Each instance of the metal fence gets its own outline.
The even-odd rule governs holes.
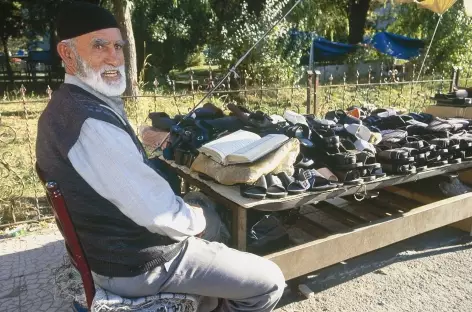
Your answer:
[[[253,110],[261,110],[271,114],[282,114],[287,108],[302,113],[310,113],[320,116],[333,109],[345,109],[351,106],[371,104],[381,107],[395,107],[411,111],[421,111],[426,106],[431,104],[430,97],[439,92],[448,92],[455,86],[467,87],[471,78],[471,67],[455,68],[448,72],[435,73],[431,71],[428,79],[415,81],[416,68],[411,66],[385,68],[380,66],[381,70],[369,70],[367,75],[360,75],[358,71],[331,74],[325,83],[320,83],[321,71],[312,72],[306,71],[300,76],[295,75],[265,82],[262,76],[250,77],[245,73],[240,77],[228,79],[222,86],[208,101],[223,107],[230,102],[242,104]],[[52,94],[51,88],[47,87],[42,96],[34,98],[28,97],[26,88],[22,86],[18,91],[4,96],[4,100],[0,102],[0,228],[7,224],[39,219],[51,213],[43,195],[43,190],[34,172],[36,130],[37,120]],[[176,77],[168,77],[164,87],[155,80],[150,89],[139,97],[124,97],[125,105],[130,121],[139,130],[140,125],[149,125],[148,114],[153,111],[164,111],[170,114],[183,114],[189,111],[208,91],[217,81],[215,74],[210,71],[206,77],[196,77],[193,72]]]

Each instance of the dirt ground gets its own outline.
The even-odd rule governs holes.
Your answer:
[[[467,312],[472,311],[472,267],[469,262],[472,257],[472,239],[467,233],[449,228],[442,228],[368,254],[322,270],[313,274],[304,283],[314,292],[309,300],[301,300],[294,291],[287,291],[278,307],[277,312],[307,311],[372,312],[396,311],[415,312],[449,312],[454,311]],[[56,227],[32,232],[20,237],[0,240],[0,312],[34,311],[47,312],[62,312],[71,311],[71,299],[58,296],[54,291],[54,270],[62,264],[65,253],[62,237]]]
[[[311,299],[297,302],[297,298],[293,293],[287,294],[281,303],[278,311],[309,311],[370,312],[397,311],[420,312],[458,311],[465,312],[472,311],[472,267],[470,263],[472,256],[472,239],[466,233],[448,228],[442,228],[349,261],[343,264],[339,264],[324,270],[310,277],[306,283],[314,293]]]

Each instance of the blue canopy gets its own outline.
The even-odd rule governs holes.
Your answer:
[[[375,34],[373,38],[369,40],[371,45],[377,50],[382,53],[392,56],[399,59],[410,59],[419,56],[424,48],[425,44],[422,40],[411,38],[404,36],[396,34],[385,32],[382,32]]]
[[[426,44],[421,40],[400,35],[387,32],[379,32],[372,37],[364,41],[364,43],[369,45],[381,53],[400,59],[405,59],[407,60],[419,56],[422,52]],[[350,44],[334,42],[318,36],[314,33],[298,31],[299,30],[292,29],[290,33],[293,38],[302,38],[306,39],[313,38],[311,49],[311,58],[310,63],[324,61],[335,60],[354,52],[362,46],[355,44]],[[304,63],[309,60],[305,60]]]
[[[313,46],[314,58],[316,61],[320,61],[335,58],[349,54],[355,52],[359,46],[358,45],[354,45],[342,43],[332,42],[324,38],[319,37],[313,41]]]

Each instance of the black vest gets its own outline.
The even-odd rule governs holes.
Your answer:
[[[46,179],[56,181],[63,193],[70,215],[92,271],[103,276],[116,277],[130,277],[139,275],[167,262],[177,255],[183,247],[183,242],[178,243],[168,237],[153,233],[138,225],[126,216],[113,204],[98,194],[74,169],[68,158],[68,153],[79,138],[81,128],[86,119],[93,118],[112,124],[126,131],[131,137],[143,155],[143,161],[151,167],[141,145],[134,132],[127,122],[121,119],[101,100],[77,86],[69,84],[63,84],[53,95],[51,100],[39,118],[36,151],[37,162]]]

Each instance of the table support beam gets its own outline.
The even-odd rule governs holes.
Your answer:
[[[233,211],[232,226],[232,232],[233,244],[238,250],[243,251],[247,251],[247,209],[240,207],[238,208],[233,208],[232,213]]]

